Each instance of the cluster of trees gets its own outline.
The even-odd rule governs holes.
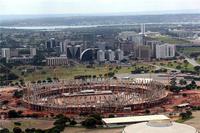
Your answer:
[[[89,115],[89,117],[85,120],[82,122],[82,126],[86,127],[87,128],[97,128],[95,127],[100,126],[104,123],[102,123],[102,118],[100,114],[91,114],[93,115]]]
[[[73,77],[75,78],[73,79],[79,79],[84,80],[94,78],[98,77],[95,75],[78,75]],[[102,78],[102,75],[101,76]]]
[[[12,131],[13,132],[11,132],[7,129],[5,128],[1,130],[0,129],[0,133],[49,133],[50,132],[46,132],[40,129],[36,129],[34,128],[28,129],[30,128],[25,129],[25,131],[21,131],[23,130],[21,128],[17,126],[18,127],[14,127]]]
[[[139,68],[134,68],[136,69],[130,72],[133,74],[139,74],[144,73],[148,73],[149,71],[147,68],[143,67],[137,67]]]
[[[22,131],[22,129],[20,127],[21,123],[16,122],[18,123],[16,123],[14,124],[18,127],[13,128],[13,131],[11,132],[16,133],[59,133],[63,131],[64,131],[65,127],[70,126],[68,125],[73,126],[77,124],[77,123],[74,119],[70,119],[70,118],[63,116],[65,115],[60,114],[56,116],[55,119],[56,119],[54,123],[54,126],[52,128],[44,130],[40,129],[30,128],[32,129],[28,128],[24,130],[26,131]],[[10,133],[8,129],[4,129],[0,131],[0,133]],[[14,116],[16,116],[11,118],[15,118],[17,117],[16,113],[18,112],[13,112],[12,110],[11,114],[12,112],[12,117],[14,113]]]
[[[194,106],[193,105],[192,110],[200,110],[200,106]]]
[[[10,71],[14,65],[9,63],[6,63],[6,59],[0,59],[0,74],[1,72],[0,77],[0,86],[8,85],[13,81],[11,80],[15,80],[19,79],[19,76]]]
[[[182,120],[186,120],[191,118],[192,116],[192,112],[191,111],[188,111],[180,113],[180,116]]]
[[[49,129],[45,130],[45,133],[59,133],[63,131],[64,131],[65,127],[70,126],[68,125],[73,126],[77,124],[77,122],[73,119],[71,119],[61,114],[60,114],[56,116],[56,121],[54,123],[54,127],[53,127]]]
[[[56,77],[50,78],[52,77],[47,77],[47,79],[45,80],[32,81],[31,83],[35,84],[36,83],[40,84],[43,83],[50,83],[54,81],[58,81],[60,80]]]
[[[23,94],[23,91],[21,90],[17,90],[13,93],[13,97],[16,98],[22,98]]]
[[[45,57],[43,53],[38,51],[37,52],[37,56],[36,54],[33,58],[33,62],[32,65],[36,66],[40,66],[45,65],[45,62],[42,61],[45,60]]]
[[[103,76],[103,74],[99,74],[99,77],[98,77],[95,75],[80,75],[74,76],[74,79],[79,79],[83,80],[90,79],[101,78],[105,77],[104,78],[110,77],[108,78],[114,77],[115,73],[113,72],[107,72],[109,73],[105,73]]]
[[[8,110],[8,118],[20,118],[25,117],[38,118],[38,114],[32,113],[34,114],[23,115],[23,112],[21,111],[10,110],[9,112]]]
[[[183,85],[181,86],[177,86],[176,78],[172,78],[170,82],[170,90],[173,92],[178,92],[176,93],[180,92],[180,91],[185,89],[188,90],[196,89],[197,87],[196,83],[193,79],[191,82],[192,83],[187,84],[187,81],[185,79],[181,79],[179,82],[180,85]]]
[[[167,71],[167,69],[157,69],[159,70],[155,70],[154,73],[166,73]]]

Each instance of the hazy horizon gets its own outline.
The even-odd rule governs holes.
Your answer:
[[[148,13],[153,13],[153,14],[157,13],[172,12],[177,13],[175,12],[181,13],[182,10],[184,14],[189,12],[194,13],[196,12],[199,13],[199,9],[200,1],[198,0],[169,0],[165,1],[159,0],[19,0],[15,1],[11,0],[0,0],[0,8],[1,10],[0,15],[37,15],[60,14],[73,14],[77,15],[88,14],[122,14],[137,13],[141,14]]]

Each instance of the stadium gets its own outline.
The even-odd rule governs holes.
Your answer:
[[[129,80],[99,79],[91,79],[89,80],[72,80],[70,81],[62,80],[58,82],[35,84],[28,83],[24,89],[24,93],[23,102],[26,107],[32,110],[37,111],[44,111],[56,113],[72,113],[76,114],[84,112],[90,113],[94,112],[105,113],[132,111],[140,109],[144,109],[150,107],[158,106],[166,101],[169,93],[165,90],[165,86],[158,82],[151,79],[133,79]]]

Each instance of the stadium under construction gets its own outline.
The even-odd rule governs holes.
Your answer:
[[[158,82],[151,79],[130,79],[126,80],[102,79],[92,79],[88,80],[70,80],[72,81],[61,80],[56,82],[48,83],[34,84],[28,83],[24,89],[24,93],[23,102],[26,107],[32,110],[37,111],[45,111],[55,113],[68,113],[77,114],[83,112],[91,113],[94,112],[104,113],[123,112],[127,110],[133,111],[134,110],[143,109],[160,105],[166,101],[168,97],[168,93],[166,90],[164,85]]]

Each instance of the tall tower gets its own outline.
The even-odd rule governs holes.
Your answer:
[[[143,34],[144,36],[145,32],[145,24],[141,24],[141,34]]]

